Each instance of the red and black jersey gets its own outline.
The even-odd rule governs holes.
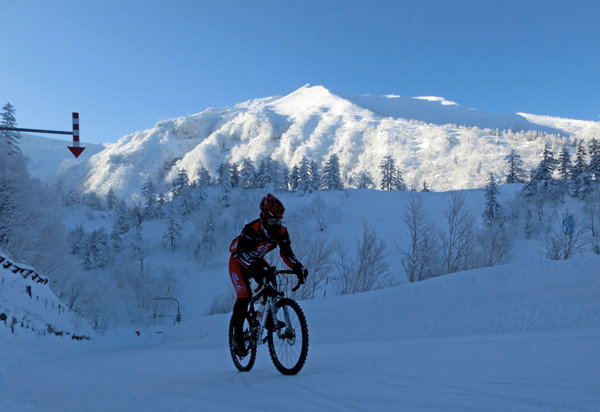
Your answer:
[[[235,258],[246,268],[248,268],[257,261],[262,260],[266,254],[278,246],[280,250],[280,254],[285,263],[291,268],[299,263],[291,248],[291,244],[286,226],[282,226],[275,232],[267,231],[261,220],[257,219],[244,227],[239,237],[230,245],[230,251]]]

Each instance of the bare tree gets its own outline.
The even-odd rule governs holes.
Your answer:
[[[473,264],[476,241],[475,219],[472,213],[467,209],[464,194],[461,192],[452,192],[448,207],[443,211],[447,224],[447,232],[440,232],[440,237],[442,249],[443,264],[442,273],[452,273],[472,268]]]
[[[334,250],[336,265],[336,276],[333,284],[336,294],[343,295],[355,293],[353,286],[355,285],[354,279],[355,275],[355,261],[349,254],[347,249],[338,241],[334,245]]]
[[[500,225],[492,225],[491,227],[484,230],[479,234],[479,240],[480,250],[479,254],[481,261],[481,266],[486,267],[490,267],[505,264],[509,262],[511,258],[511,251],[512,245],[510,237],[504,227]]]
[[[401,257],[401,263],[406,273],[408,279],[411,283],[423,280],[432,276],[432,267],[431,263],[437,251],[434,242],[434,226],[430,221],[423,207],[423,201],[422,197],[412,196],[406,205],[406,210],[402,219],[406,225],[409,236],[409,244],[407,248],[398,250]]]
[[[393,285],[392,277],[388,270],[389,266],[386,261],[388,254],[384,240],[378,237],[376,231],[363,220],[363,234],[361,239],[357,239],[355,250],[356,250],[356,258],[349,258],[345,249],[338,244],[335,249],[338,259],[337,265],[338,269],[338,276],[336,279],[336,291],[340,294],[348,294],[364,292],[374,290]]]
[[[571,215],[567,208],[562,216],[562,221],[558,229],[548,234],[543,241],[544,256],[549,259],[554,260],[566,260],[582,253],[586,245],[586,237],[587,228],[581,224],[576,215]]]
[[[308,269],[309,275],[307,280],[304,286],[298,290],[300,299],[311,299],[315,297],[316,293],[324,287],[327,281],[328,277],[332,277],[333,264],[332,257],[334,249],[334,245],[329,242],[323,237],[319,237],[312,242],[308,241],[304,243],[306,245],[300,258],[306,269]]]

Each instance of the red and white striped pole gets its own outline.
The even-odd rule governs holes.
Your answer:
[[[80,135],[79,124],[79,114],[74,112],[72,113],[73,129],[73,146],[68,148],[73,154],[76,158],[82,153],[85,148],[84,147],[80,147],[80,143],[79,139]]]

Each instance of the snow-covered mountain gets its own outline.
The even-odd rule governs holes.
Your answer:
[[[307,85],[286,96],[255,99],[226,108],[209,108],[201,113],[160,122],[152,129],[128,135],[88,159],[70,164],[63,163],[59,173],[63,180],[83,184],[85,190],[104,194],[112,187],[120,197],[127,198],[140,191],[140,183],[149,177],[159,184],[169,184],[180,169],[185,169],[193,181],[200,167],[205,167],[214,176],[219,165],[226,161],[239,163],[246,156],[256,163],[269,157],[291,168],[305,156],[322,166],[331,154],[336,153],[340,158],[342,177],[347,184],[352,175],[362,170],[368,171],[378,181],[380,163],[385,155],[393,156],[404,175],[405,182],[418,188],[425,182],[435,190],[462,189],[483,186],[490,172],[502,176],[508,169],[503,157],[513,148],[518,150],[528,170],[539,163],[538,154],[545,138],[552,140],[556,150],[564,143],[573,145],[576,139],[588,139],[600,136],[600,123],[525,114],[492,114],[462,106],[439,97],[351,96],[333,92],[324,87]],[[22,146],[23,151],[31,157],[27,148]]]

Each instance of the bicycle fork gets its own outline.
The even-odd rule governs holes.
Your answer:
[[[283,307],[285,323],[281,321],[277,318],[277,299],[272,296],[266,296],[265,312],[258,326],[257,337],[257,342],[259,345],[268,342],[268,335],[263,337],[264,331],[267,326],[267,323],[270,313],[272,321],[272,325],[270,325],[277,334],[280,339],[283,335],[282,330],[286,330],[289,329],[290,319],[287,306]]]

